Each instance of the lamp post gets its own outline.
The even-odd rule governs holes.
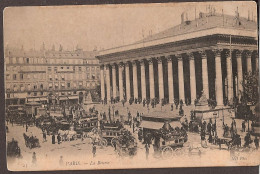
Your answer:
[[[114,116],[115,118],[114,110],[115,106],[114,105],[112,106],[113,112],[113,122],[115,119]]]

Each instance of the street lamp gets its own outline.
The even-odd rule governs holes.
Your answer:
[[[115,120],[114,117],[115,117],[114,110],[115,106],[114,105],[112,106],[113,112],[113,122]]]

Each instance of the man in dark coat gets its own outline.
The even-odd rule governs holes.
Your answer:
[[[259,140],[256,135],[254,141],[257,151],[259,147]]]
[[[53,133],[52,138],[52,144],[55,144],[55,135]]]

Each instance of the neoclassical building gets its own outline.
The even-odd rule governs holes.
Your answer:
[[[102,51],[97,57],[101,63],[101,99],[107,99],[119,97],[121,101],[124,97],[127,101],[132,97],[136,98],[149,99],[158,98],[159,100],[166,99],[171,103],[176,99],[185,101],[189,101],[193,105],[196,98],[201,96],[202,90],[208,99],[216,100],[218,106],[223,106],[226,100],[232,102],[234,97],[239,98],[243,91],[242,81],[245,74],[249,71],[255,73],[259,71],[257,39],[257,26],[256,22],[250,19],[240,17],[238,12],[233,16],[221,14],[216,14],[215,11],[208,13],[200,13],[198,18],[194,20],[184,20],[183,14],[181,24],[168,29],[164,31],[150,36],[136,43]]]

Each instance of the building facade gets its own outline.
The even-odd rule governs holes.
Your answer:
[[[80,102],[87,91],[94,88],[99,84],[100,72],[99,62],[95,57],[97,53],[96,51],[83,51],[81,48],[74,51],[64,51],[61,46],[58,52],[54,47],[50,50],[45,50],[44,44],[40,51],[31,50],[26,52],[22,49],[15,49],[5,48],[5,89],[6,91],[5,96],[7,105],[12,104],[23,104],[27,102],[32,102],[32,101],[45,103],[52,102],[58,103],[61,102]]]
[[[240,17],[238,12],[233,16],[218,14],[213,11],[209,13],[200,13],[198,18],[191,21],[185,18],[182,13],[181,24],[156,34],[150,36],[136,43],[102,51],[97,57],[101,63],[101,99],[108,99],[117,97],[128,100],[131,98],[152,99],[166,99],[170,103],[182,100],[187,103],[194,104],[195,100],[200,97],[203,91],[207,98],[216,101],[218,106],[233,102],[234,98],[239,99],[244,90],[242,84],[244,76],[247,72],[258,73],[259,69],[258,66],[257,25],[255,21]]]

